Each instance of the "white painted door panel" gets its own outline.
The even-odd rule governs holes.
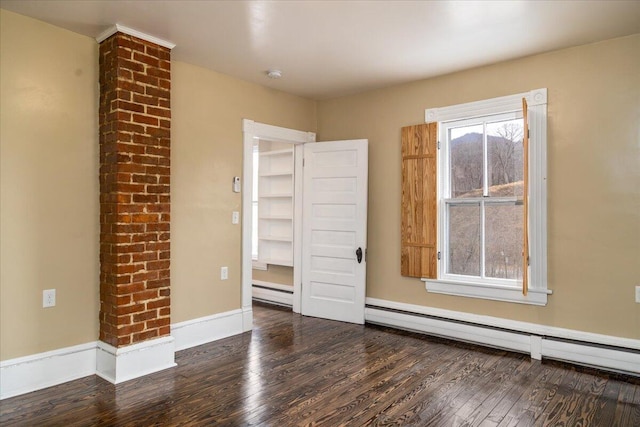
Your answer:
[[[366,277],[366,262],[364,254],[367,240],[368,140],[352,140],[304,144],[303,225],[302,285],[301,311],[304,315],[362,324],[364,320]],[[362,252],[362,259],[358,264],[356,252],[359,247]]]

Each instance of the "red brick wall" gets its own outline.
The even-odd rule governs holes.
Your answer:
[[[128,35],[117,33],[100,44],[100,107],[99,111],[100,173],[100,340],[116,347],[123,346],[170,334],[170,129],[171,121],[170,98],[170,50]]]

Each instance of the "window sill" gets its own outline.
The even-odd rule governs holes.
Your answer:
[[[268,270],[267,263],[256,261],[258,260],[252,260],[252,269],[257,270],[262,270],[264,271]]]
[[[447,280],[427,279],[423,278],[427,292],[491,300],[543,306],[547,305],[547,296],[553,292],[549,290],[529,289],[528,294],[524,297],[522,290],[519,286],[513,286],[480,284],[458,281]]]

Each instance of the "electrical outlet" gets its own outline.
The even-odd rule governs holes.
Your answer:
[[[232,214],[232,224],[238,224],[239,222],[239,212],[237,211],[233,211]]]
[[[49,289],[47,290],[43,290],[43,308],[54,307],[56,304],[56,290],[54,289]]]
[[[226,267],[221,267],[220,274],[221,281],[222,280],[227,280],[228,278],[228,267],[224,266]]]
[[[640,285],[639,285],[635,287],[635,301],[636,303],[640,303]]]

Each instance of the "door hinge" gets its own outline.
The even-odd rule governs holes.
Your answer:
[[[369,249],[365,248],[364,255],[364,261],[367,262],[367,256],[368,250]]]
[[[302,161],[302,165],[304,168],[305,164],[305,158],[303,158]]]
[[[437,141],[437,149],[440,149],[440,141]]]
[[[441,260],[441,253],[439,250],[437,253],[437,259],[440,260]]]

